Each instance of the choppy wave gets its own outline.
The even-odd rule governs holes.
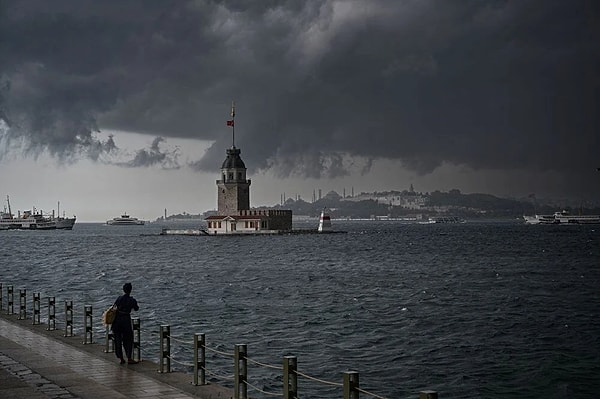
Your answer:
[[[77,313],[90,303],[98,314],[119,295],[123,282],[131,281],[139,303],[144,356],[157,361],[159,325],[169,323],[173,335],[192,341],[193,333],[205,333],[208,346],[232,353],[234,344],[247,343],[249,357],[265,363],[280,365],[284,355],[297,355],[299,371],[321,379],[342,383],[342,371],[359,371],[361,387],[384,397],[415,397],[420,390],[433,389],[448,398],[532,398],[593,397],[600,377],[600,231],[592,226],[527,226],[509,223],[484,223],[453,225],[411,225],[389,222],[346,222],[335,225],[349,234],[248,237],[169,237],[146,234],[158,233],[160,226],[112,227],[96,224],[77,224],[73,231],[32,232],[22,231],[0,232],[0,283],[55,297],[58,303],[73,299]],[[299,389],[303,398],[339,398],[340,390],[301,380]],[[280,389],[281,378],[277,372],[250,370],[255,385],[269,391]],[[217,374],[232,375],[231,362],[211,355],[206,362]],[[174,357],[184,359],[191,353],[188,347],[174,345]]]

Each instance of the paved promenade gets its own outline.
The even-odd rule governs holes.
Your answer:
[[[11,398],[15,399],[28,398],[34,399],[43,398],[78,398],[82,399],[103,398],[118,398],[179,399],[190,398],[213,399],[231,398],[233,394],[232,390],[215,385],[195,386],[191,384],[193,376],[182,373],[157,373],[158,365],[152,362],[146,361],[133,365],[120,365],[113,353],[103,353],[104,346],[96,343],[84,345],[81,337],[64,337],[61,330],[47,331],[45,325],[33,325],[31,320],[18,320],[16,315],[10,315],[0,312],[0,398]]]

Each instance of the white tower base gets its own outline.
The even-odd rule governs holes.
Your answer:
[[[332,226],[330,216],[323,210],[321,213],[319,222],[318,231],[319,232],[331,232],[332,230]]]

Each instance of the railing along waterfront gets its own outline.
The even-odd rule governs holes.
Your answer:
[[[18,319],[23,320],[27,319],[27,311],[26,307],[27,303],[26,299],[27,293],[26,289],[21,289],[19,292],[19,314]]]
[[[159,373],[172,373],[171,362],[193,370],[193,385],[207,385],[206,375],[233,385],[234,399],[248,399],[248,390],[272,397],[282,397],[286,399],[299,399],[299,378],[332,387],[340,388],[344,399],[358,399],[360,394],[379,399],[388,399],[360,387],[358,371],[346,371],[342,373],[342,382],[329,381],[312,376],[298,370],[297,356],[283,356],[281,364],[276,365],[260,362],[248,356],[248,348],[246,344],[235,344],[232,352],[217,350],[206,345],[206,337],[204,333],[195,333],[192,340],[186,340],[171,334],[171,325],[162,324],[159,331]],[[281,372],[281,379],[277,378],[282,384],[280,392],[268,391],[257,386],[249,381],[250,367],[265,368]],[[230,359],[233,364],[233,376],[220,375],[207,367],[206,352]],[[93,305],[83,305],[83,323],[84,344],[93,344]],[[72,300],[64,300],[64,337],[74,337],[74,308]],[[133,354],[134,360],[141,361],[142,346],[141,341],[141,323],[139,318],[132,318],[132,325],[134,333]],[[47,296],[47,330],[56,330],[55,297]],[[41,293],[33,293],[31,304],[32,324],[40,324],[41,304]],[[172,343],[176,343],[185,348],[192,348],[193,354],[190,362],[172,356]],[[27,320],[27,297],[25,288],[19,291],[19,309],[18,320]],[[6,313],[14,316],[14,286],[6,285]],[[105,327],[105,352],[114,352],[114,338],[109,326]],[[425,390],[419,393],[419,399],[438,399],[437,391]],[[0,282],[0,312],[4,311],[4,297],[3,284]]]
[[[32,318],[32,324],[36,325],[40,324],[41,312],[41,295],[38,291],[38,293],[33,293],[32,300],[33,306],[32,304],[33,309]]]

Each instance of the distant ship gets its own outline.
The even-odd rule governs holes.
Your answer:
[[[523,216],[526,224],[600,224],[600,215],[572,215],[568,212],[563,210],[550,215]]]
[[[465,223],[466,221],[456,216],[437,216],[435,217],[431,217],[427,220],[418,223],[422,224],[438,224],[459,223]]]
[[[107,221],[106,224],[109,225],[143,225],[146,223],[142,220],[137,219],[139,218],[133,218],[126,214],[122,214],[121,217],[117,217]]]
[[[75,216],[71,218],[62,217],[58,217],[54,219],[56,225],[56,229],[59,229],[72,230],[74,225],[76,221],[76,217]]]
[[[523,217],[525,221],[526,224],[555,224],[559,223],[556,219],[554,215],[539,215],[535,214],[537,215],[531,216],[524,215]]]
[[[76,217],[74,216],[71,218],[65,217],[63,213],[63,215],[61,218],[60,213],[60,202],[58,202],[58,208],[57,213],[59,216],[55,218],[54,217],[54,210],[53,213],[53,220],[54,220],[56,224],[56,228],[59,229],[72,230],[74,225],[76,221]]]
[[[0,230],[24,229],[33,230],[45,230],[56,229],[56,223],[52,218],[44,216],[41,212],[31,211],[24,211],[22,215],[20,210],[16,216],[12,214],[9,197],[7,195],[7,203],[8,209],[6,209],[0,213]]]

